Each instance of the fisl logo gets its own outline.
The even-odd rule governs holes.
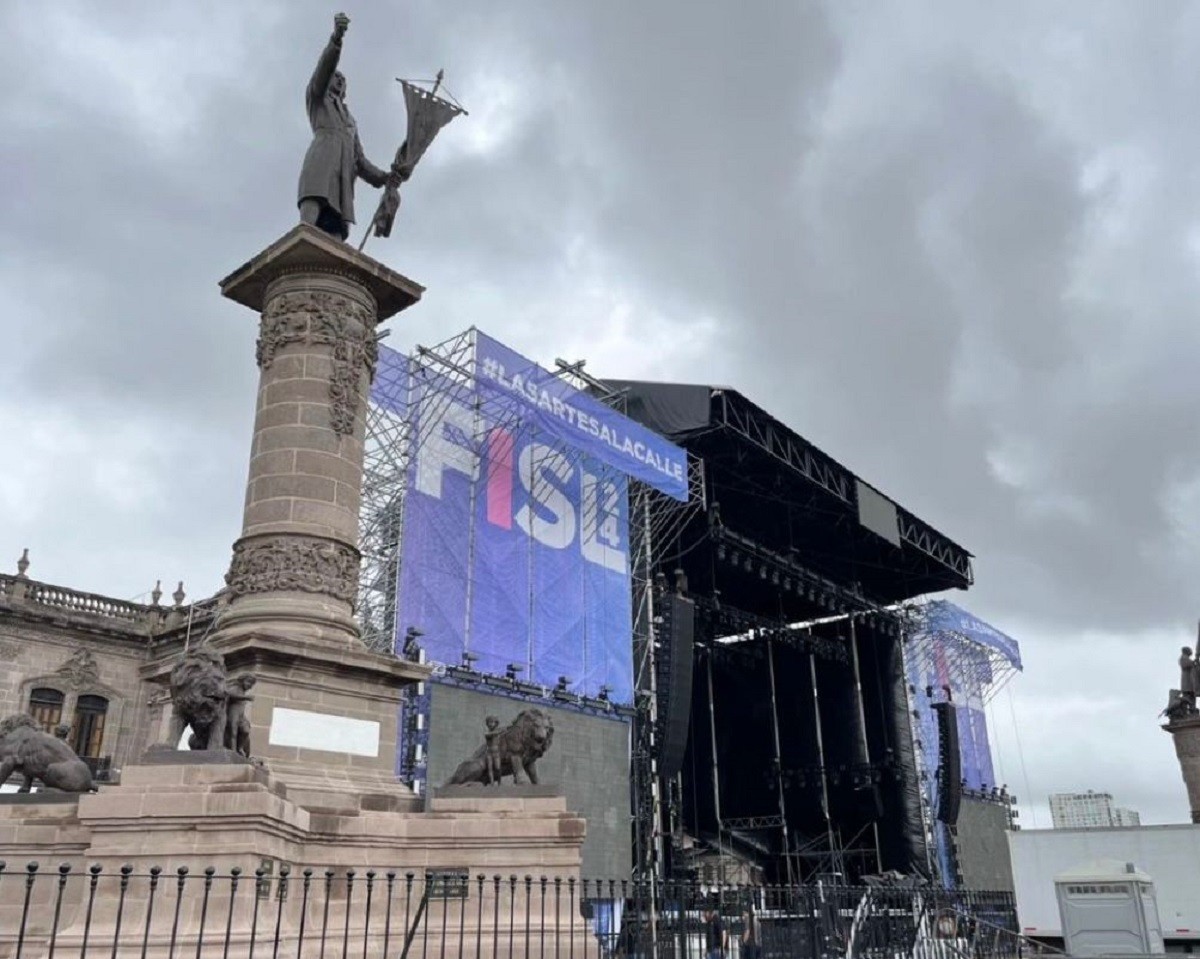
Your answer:
[[[428,435],[418,447],[415,469],[415,487],[419,492],[440,500],[443,496],[447,471],[466,477],[483,501],[483,514],[490,525],[508,530],[516,528],[540,544],[558,550],[578,548],[584,560],[623,575],[629,568],[623,509],[625,484],[595,473],[554,447],[525,439],[502,427],[487,428],[477,413],[461,404],[430,396],[422,397],[420,421]]]

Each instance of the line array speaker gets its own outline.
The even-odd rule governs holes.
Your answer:
[[[939,765],[937,775],[938,797],[937,819],[952,826],[957,823],[961,802],[961,760],[956,706],[949,702],[941,702],[932,705],[937,718],[939,745]]]
[[[695,610],[693,602],[673,592],[662,594],[662,632],[660,637],[657,700],[659,728],[659,773],[669,779],[677,775],[682,768],[688,739],[691,709]]]

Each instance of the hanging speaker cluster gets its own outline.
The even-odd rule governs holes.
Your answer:
[[[952,702],[939,702],[932,705],[937,719],[939,746],[939,764],[937,772],[938,802],[936,815],[938,820],[949,825],[955,825],[958,819],[962,795],[961,757],[958,731],[957,710]]]
[[[669,779],[679,774],[682,768],[688,739],[691,705],[695,610],[693,602],[673,591],[664,590],[659,599],[661,614],[659,628],[657,687],[658,739],[659,747],[659,773]]]

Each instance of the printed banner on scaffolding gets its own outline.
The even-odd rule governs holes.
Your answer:
[[[606,686],[613,702],[629,703],[633,695],[628,483],[631,476],[677,498],[687,498],[686,452],[482,334],[474,331],[471,356],[454,370],[440,368],[436,360],[415,361],[382,349],[373,399],[404,419],[413,442],[404,508],[397,601],[397,643],[411,626],[425,633],[420,641],[431,661],[458,666],[468,652],[474,671],[502,676],[511,663],[521,667],[520,679],[553,688],[565,676],[571,692],[594,697]]]

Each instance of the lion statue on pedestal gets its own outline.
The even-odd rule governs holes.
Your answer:
[[[0,721],[0,784],[5,783],[14,772],[22,774],[25,780],[18,792],[29,793],[37,780],[47,789],[66,792],[81,793],[97,791],[90,769],[65,742],[43,731],[33,717],[23,714],[15,714]]]
[[[531,708],[523,711],[505,728],[483,745],[468,759],[460,764],[446,785],[488,784],[491,778],[489,774],[489,748],[493,751],[493,762],[498,770],[496,781],[501,777],[511,775],[515,785],[525,782],[538,783],[536,763],[550,748],[554,730],[550,715],[539,709]]]
[[[170,677],[172,712],[169,746],[176,749],[186,727],[193,730],[189,740],[189,748],[203,750],[224,748],[226,744],[227,702],[227,690],[228,676],[222,655],[208,646],[201,645],[188,650],[173,668]]]

